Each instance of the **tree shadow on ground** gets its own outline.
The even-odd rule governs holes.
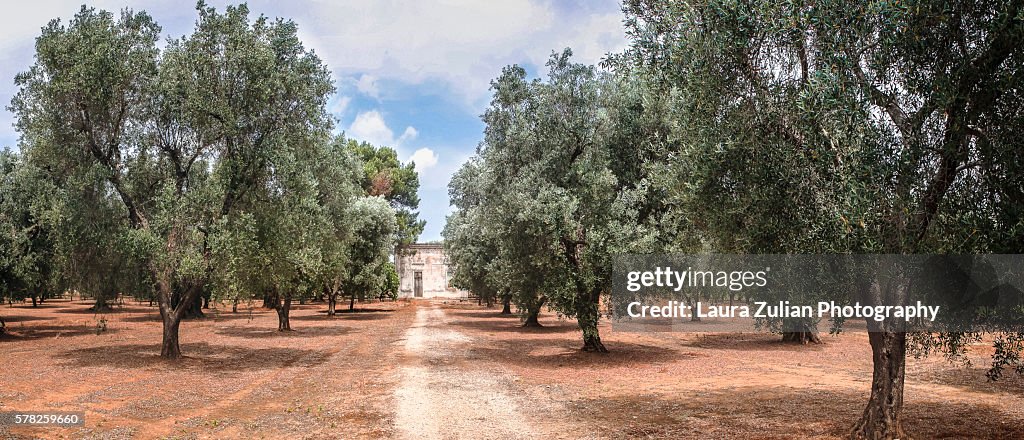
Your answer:
[[[300,337],[305,338],[323,336],[338,336],[350,333],[352,329],[340,326],[307,326],[293,327],[292,331],[279,332],[276,328],[264,327],[265,328],[250,326],[233,326],[218,328],[215,333],[226,336],[248,338],[279,338]]]
[[[936,370],[932,369],[928,371],[909,373],[915,382],[924,382],[940,384],[962,388],[966,390],[992,394],[1009,393],[1024,396],[1024,378],[1016,373],[1012,367],[1003,370],[1003,376],[997,381],[990,381],[985,374],[989,369],[989,365],[981,366],[977,365],[965,366],[950,363],[944,368]]]
[[[223,345],[214,345],[203,342],[180,344],[183,358],[178,360],[167,360],[159,357],[160,345],[157,341],[151,344],[137,344],[105,346],[75,349],[60,353],[56,357],[65,361],[69,367],[95,367],[125,369],[145,367],[158,367],[170,370],[193,370],[204,373],[215,372],[232,372],[246,370],[274,369],[292,367],[311,368],[323,364],[329,357],[327,350],[310,350],[286,347],[276,347],[258,348]]]
[[[196,318],[189,318],[183,319],[183,322],[200,322],[207,321],[216,322],[254,319],[274,312],[271,310],[255,312],[251,314],[247,311],[240,311],[236,313],[211,310],[204,310],[204,317]],[[131,322],[161,322],[162,318],[158,311],[147,310],[146,313],[141,313],[134,316],[116,317],[116,321]]]
[[[826,334],[820,335],[822,344],[803,344],[791,342],[782,342],[782,335],[767,333],[707,333],[705,334],[698,334],[692,339],[683,342],[682,346],[714,350],[761,351],[777,351],[800,352],[825,350],[828,346],[830,336]]]
[[[541,327],[523,327],[521,321],[517,319],[513,320],[505,319],[490,319],[486,320],[454,320],[449,323],[452,326],[478,331],[489,332],[502,332],[525,333],[548,334],[568,333],[578,331],[578,326],[571,324],[559,322],[547,322],[541,321]]]
[[[32,321],[44,320],[47,318],[34,316],[16,315],[8,315],[4,313],[0,313],[0,318],[8,324],[8,325],[12,323]]]
[[[337,309],[337,313],[342,315],[349,314],[374,313],[390,313],[395,311],[397,309],[385,308],[376,308],[370,307],[364,308],[358,307],[353,310],[349,310],[346,305],[346,307]],[[326,310],[323,312],[326,313]]]
[[[720,389],[696,389],[673,395],[640,395],[578,399],[569,402],[574,417],[585,424],[599,423],[609,429],[605,434],[612,438],[800,438],[819,437],[846,438],[853,425],[859,418],[867,401],[869,390],[865,389],[862,393],[779,386],[745,386]],[[1022,438],[1024,434],[1024,420],[989,403],[968,404],[931,400],[927,401],[906,401],[904,408],[904,428],[916,438]]]
[[[343,310],[338,310],[336,315],[332,316],[328,316],[325,309],[309,315],[296,315],[289,318],[292,320],[305,321],[360,320],[375,320],[388,318],[395,310],[391,309],[357,309],[355,311]]]
[[[205,311],[205,317],[200,319],[208,319],[215,322],[245,320],[256,319],[262,316],[268,315],[272,315],[276,316],[276,312],[271,309],[265,309],[261,310],[253,310],[251,313],[247,310],[241,310],[236,312],[212,310],[214,311]]]
[[[35,306],[32,306],[30,301],[24,302],[15,302],[12,308],[11,304],[2,303],[3,310],[9,310],[26,309],[30,310],[49,309],[62,308],[76,306],[80,304],[87,304],[85,303],[71,303],[67,301],[60,301],[48,300],[48,301],[40,303]]]
[[[59,310],[53,311],[53,313],[66,314],[95,315],[103,315],[105,314],[114,315],[130,313],[147,313],[156,310],[155,308],[142,307],[136,306],[123,306],[112,304],[109,309],[97,312],[91,309],[92,305],[83,303],[81,304],[76,304],[72,307],[63,307]]]
[[[7,331],[13,340],[35,340],[51,338],[63,338],[85,336],[101,336],[108,335],[119,332],[121,330],[116,328],[111,328],[98,332],[96,325],[79,325],[48,325],[12,326],[8,325]]]
[[[597,370],[667,363],[683,359],[691,359],[703,355],[653,345],[619,342],[606,342],[609,353],[599,353],[585,352],[581,350],[582,340],[555,337],[553,338],[535,338],[528,340],[494,340],[482,341],[469,348],[470,352],[503,364],[514,364],[533,369],[544,369],[563,368],[571,370],[582,368]]]
[[[493,318],[508,319],[518,319],[519,315],[515,313],[509,314],[501,314],[501,308],[491,311],[465,311],[462,309],[455,309],[451,310],[451,314],[459,317],[476,318],[482,318],[489,319]]]
[[[147,313],[145,314],[140,314],[132,316],[117,317],[117,320],[123,322],[162,322],[162,319],[159,313]]]

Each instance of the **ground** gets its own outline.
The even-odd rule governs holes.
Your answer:
[[[160,321],[155,307],[129,302],[112,313],[94,315],[86,302],[52,300],[36,308],[22,304],[0,308],[13,334],[0,337],[0,411],[86,411],[86,426],[67,428],[0,428],[0,438],[574,438],[842,438],[859,415],[869,392],[871,366],[866,334],[853,332],[810,346],[787,345],[766,334],[620,333],[603,324],[602,337],[611,354],[582,353],[575,322],[544,314],[541,329],[520,328],[516,318],[499,315],[499,309],[439,301],[360,303],[358,312],[326,317],[323,304],[298,305],[292,316],[294,332],[278,333],[274,311],[244,307],[236,314],[223,306],[209,311],[209,317],[182,323],[182,361],[170,362],[159,359]],[[1024,379],[1013,376],[992,384],[983,375],[991,348],[983,343],[969,348],[970,366],[951,364],[940,357],[909,360],[905,413],[906,429],[920,438],[1024,438]]]

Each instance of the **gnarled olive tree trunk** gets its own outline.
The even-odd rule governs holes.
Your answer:
[[[527,314],[522,325],[524,327],[542,327],[538,319],[541,309],[547,300],[547,296],[541,295],[538,300],[534,301],[526,307]]]
[[[796,322],[790,321],[791,327],[787,326],[785,327],[793,331],[782,332],[782,342],[790,342],[802,344],[820,344],[822,342],[816,329],[811,323],[802,321]]]
[[[340,293],[336,292],[331,292],[326,295],[328,304],[327,315],[330,316],[336,316],[336,309],[337,299]]]
[[[511,293],[507,293],[503,295],[503,308],[501,314],[504,315],[508,315],[512,314],[511,307]]]
[[[197,282],[183,291],[176,291],[166,275],[159,278],[157,295],[163,326],[163,333],[161,349],[161,357],[169,359],[177,359],[181,357],[181,352],[179,342],[179,329],[181,321],[190,305],[194,303],[200,294],[202,282]],[[178,301],[172,301],[172,298],[178,298]]]
[[[290,308],[292,300],[292,296],[291,293],[285,293],[280,303],[276,309],[279,321],[278,331],[291,331],[290,324]]]
[[[608,351],[601,341],[598,329],[598,323],[600,318],[599,305],[599,300],[600,290],[594,288],[590,292],[578,293],[576,308],[576,316],[579,327],[582,332],[583,342],[582,352],[592,352],[607,353]]]
[[[906,334],[888,331],[869,333],[869,340],[872,350],[873,374],[870,398],[860,420],[854,427],[851,437],[857,439],[904,439],[908,437],[902,426],[902,413],[906,358]]]

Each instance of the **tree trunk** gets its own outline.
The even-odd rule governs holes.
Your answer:
[[[282,303],[278,306],[277,311],[279,322],[278,331],[291,331],[289,317],[291,303],[292,299],[290,294],[285,294]]]
[[[232,304],[232,313],[237,313],[237,310],[239,301],[237,297],[233,299]]]
[[[279,300],[276,295],[277,294],[271,293],[265,293],[263,300],[263,308],[270,309],[277,309]]]
[[[508,315],[512,314],[511,309],[511,297],[510,295],[506,295],[503,299],[503,308],[501,314],[504,315]]]
[[[535,302],[527,305],[527,316],[522,326],[525,327],[542,327],[538,320],[539,314],[543,305],[546,303],[547,299],[545,295],[541,295]]]
[[[203,305],[203,299],[201,294],[197,292],[191,299],[185,298],[185,295],[176,292],[171,295],[171,304],[172,308],[178,308],[180,306],[185,308],[182,317],[184,319],[204,318],[206,314],[202,311]],[[193,289],[200,289],[197,287],[193,287]]]
[[[542,327],[538,320],[538,318],[540,311],[540,307],[528,309],[527,316],[522,325],[522,327]]]
[[[177,359],[182,356],[179,344],[179,329],[181,321],[185,314],[186,309],[190,304],[194,304],[201,292],[204,281],[194,281],[191,286],[182,293],[175,290],[175,285],[165,273],[156,273],[155,277],[163,280],[158,282],[157,297],[163,323],[163,339],[161,351],[161,357],[168,359]]]
[[[327,296],[328,307],[327,314],[329,316],[336,316],[337,293],[330,293],[325,296]]]
[[[163,337],[161,351],[161,357],[168,359],[178,359],[182,356],[179,344],[179,328],[181,320],[180,316],[172,310],[164,310],[168,307],[161,306],[161,312],[163,323]]]
[[[98,313],[103,312],[108,312],[112,310],[108,302],[108,297],[104,292],[96,296],[94,305],[88,310]]]
[[[6,333],[6,324],[2,318],[1,316],[0,318],[0,335]],[[1,301],[0,301],[1,304],[3,302]]]
[[[585,298],[578,298],[576,313],[578,324],[582,332],[583,342],[582,352],[591,352],[608,353],[607,349],[603,344],[600,339],[598,328],[598,323],[600,316],[596,299],[599,292],[591,292],[588,294],[584,294]]]
[[[354,293],[350,298],[350,303],[349,312],[354,311],[355,295],[354,297]]]
[[[782,342],[790,342],[802,344],[807,344],[811,343],[818,344],[822,342],[816,330],[816,326],[809,322],[805,322],[799,319],[790,319],[783,327],[794,331],[782,332]]]
[[[31,295],[32,303],[32,307],[37,307],[37,298],[35,294]]]
[[[782,332],[782,342],[792,342],[806,345],[811,343],[816,344],[821,344],[822,342],[817,332],[809,331],[800,331],[796,332]]]
[[[903,439],[908,438],[902,426],[901,414],[902,410],[906,354],[906,333],[885,331],[869,333],[869,341],[871,345],[873,358],[873,378],[870,398],[861,418],[852,431],[851,438],[876,440]]]

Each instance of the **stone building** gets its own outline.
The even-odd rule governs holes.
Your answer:
[[[399,276],[399,298],[467,298],[469,292],[451,287],[449,268],[442,243],[418,243],[398,248],[395,253],[395,260],[396,270]]]

